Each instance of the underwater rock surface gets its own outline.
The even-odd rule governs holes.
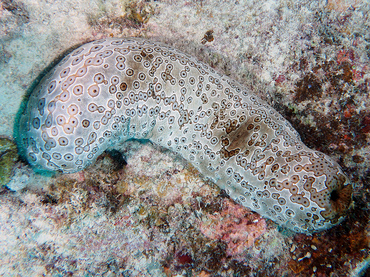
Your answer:
[[[10,180],[12,174],[12,170],[17,160],[19,159],[16,144],[11,140],[7,138],[1,137],[0,138],[0,185],[3,186],[7,184]]]
[[[323,152],[339,164],[353,184],[354,209],[347,218],[336,227],[309,235],[290,232],[229,199],[223,192],[200,178],[199,172],[165,149],[131,142],[118,149],[124,154],[127,164],[123,169],[120,161],[105,154],[93,165],[78,173],[52,177],[33,174],[28,166],[17,164],[11,181],[13,192],[3,188],[0,195],[1,275],[64,275],[183,276],[329,276],[333,275],[366,276],[369,263],[370,163],[369,33],[369,4],[359,1],[230,1],[156,1],[116,0],[48,1],[2,1],[0,8],[0,134],[12,137],[13,125],[22,97],[43,70],[66,49],[95,40],[110,37],[143,37],[169,45],[191,55],[254,92],[287,119],[300,134],[303,142],[310,148]],[[253,242],[238,228],[246,225],[256,237]],[[218,228],[224,230],[217,234],[211,232]]]

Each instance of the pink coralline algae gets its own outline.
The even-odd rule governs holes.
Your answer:
[[[211,239],[218,239],[226,243],[228,247],[226,253],[230,256],[240,255],[248,248],[252,246],[258,238],[266,232],[266,221],[257,214],[252,212],[245,208],[227,199],[223,201],[223,208],[221,212],[213,215],[209,215],[209,220],[205,222],[202,222],[200,228],[202,233],[207,237]]]

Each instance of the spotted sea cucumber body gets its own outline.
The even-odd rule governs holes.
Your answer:
[[[82,45],[64,58],[40,83],[31,95],[19,123],[19,144],[30,164],[36,168],[69,173],[80,171],[93,162],[102,152],[118,143],[132,138],[146,139],[177,152],[192,163],[200,172],[226,191],[236,201],[268,218],[295,231],[309,233],[328,228],[340,222],[352,201],[352,187],[339,166],[323,153],[309,149],[301,141],[298,134],[282,116],[255,95],[236,82],[216,72],[212,68],[173,48],[137,38],[105,39]]]

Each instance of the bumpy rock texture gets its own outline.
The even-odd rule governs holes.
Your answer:
[[[18,159],[17,149],[15,143],[9,139],[8,138],[0,137],[0,187],[7,184],[8,183],[10,179],[12,174],[12,170],[15,164]]]
[[[309,149],[301,141],[298,134],[284,118],[264,102],[232,80],[217,73],[213,69],[191,57],[172,48],[136,38],[122,39],[104,39],[83,45],[65,57],[41,82],[31,95],[20,119],[18,140],[23,153],[31,165],[40,170],[58,171],[69,173],[81,170],[93,162],[102,152],[120,142],[130,139],[146,139],[177,152],[192,163],[199,171],[226,191],[234,200],[271,219],[295,231],[309,233],[328,228],[341,221],[352,201],[352,187],[340,167],[323,153]]]

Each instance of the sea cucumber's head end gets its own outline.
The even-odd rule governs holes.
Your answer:
[[[346,216],[347,212],[353,205],[353,201],[352,197],[353,189],[351,184],[346,176],[340,171],[335,175],[332,176],[327,182],[328,192],[327,205],[325,205],[325,210],[321,211],[321,215],[328,221],[332,224],[335,225],[341,222]]]
[[[341,223],[346,217],[349,211],[353,206],[353,201],[352,197],[353,191],[352,185],[347,177],[338,166],[338,170],[336,174],[328,174],[325,184],[326,188],[320,191],[316,191],[311,194],[311,200],[320,206],[317,211],[318,218],[312,222],[311,228],[302,231],[305,233],[311,234],[313,233],[327,230]]]
[[[316,152],[312,151],[302,168],[301,174],[303,182],[301,194],[291,195],[290,199],[291,203],[291,209],[293,216],[285,225],[289,228],[295,231],[309,234],[326,230],[339,224],[345,219],[348,212],[353,206],[353,201],[352,197],[353,191],[352,185],[347,177],[337,163],[321,152]]]

